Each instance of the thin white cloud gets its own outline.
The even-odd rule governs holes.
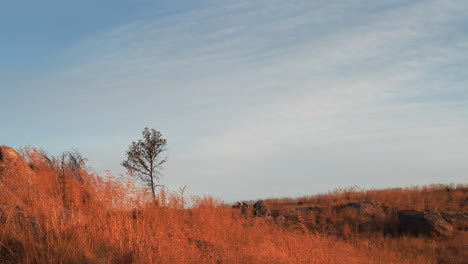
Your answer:
[[[334,156],[341,146],[363,149],[362,158],[352,157],[353,162],[362,166],[368,158],[380,166],[368,170],[347,164],[356,181],[363,181],[379,170],[388,170],[387,157],[402,155],[407,151],[413,154],[424,142],[437,153],[430,158],[412,159],[414,165],[402,164],[402,168],[422,174],[433,169],[426,161],[445,157],[450,152],[443,144],[453,146],[453,139],[466,146],[467,140],[462,136],[467,127],[463,115],[468,113],[465,99],[451,97],[464,92],[467,80],[460,77],[468,68],[468,37],[457,31],[459,23],[466,23],[467,6],[461,1],[423,1],[409,4],[404,1],[388,1],[381,3],[338,1],[333,3],[316,1],[237,1],[228,5],[219,3],[157,19],[136,21],[106,33],[89,37],[68,52],[69,65],[35,83],[48,91],[46,95],[82,111],[78,121],[107,122],[114,123],[116,133],[131,126],[167,126],[169,142],[175,142],[167,172],[174,184],[192,183],[195,192],[208,192],[217,188],[213,183],[213,178],[227,178],[236,173],[245,181],[250,177],[270,177],[277,179],[284,176],[266,168],[257,176],[258,166],[281,168],[277,161],[290,155],[303,162],[309,154],[328,166],[344,162],[342,158]],[[301,178],[312,169],[290,160],[292,174],[298,182],[310,182]],[[439,75],[446,65],[459,64],[451,73],[450,81]],[[317,166],[316,174],[340,175],[340,170]],[[399,144],[399,150],[382,143],[381,151],[374,146],[379,139]],[[413,102],[412,98],[424,96],[426,102]],[[343,157],[349,157],[356,149],[344,151]],[[468,169],[456,161],[458,172]],[[431,141],[431,135],[437,135],[438,143]],[[283,182],[281,188],[294,190],[294,186],[286,187]],[[422,141],[411,143],[418,135]],[[448,96],[443,100],[436,96],[441,94]],[[330,180],[326,188],[336,185]],[[368,154],[371,150],[376,152],[375,157]],[[317,149],[328,158],[321,158]]]

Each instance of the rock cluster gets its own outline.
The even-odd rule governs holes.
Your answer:
[[[441,216],[447,221],[452,224],[453,228],[463,230],[467,230],[468,228],[468,216],[465,214],[455,214],[441,213]]]
[[[445,219],[440,213],[432,212],[423,212],[412,210],[403,210],[398,212],[398,217],[402,230],[409,233],[418,234],[432,235],[445,236],[451,236],[453,232],[453,228],[452,224]]]
[[[253,209],[253,215],[259,217],[271,217],[271,213],[270,212],[266,206],[263,200],[260,200],[255,203],[254,202]]]
[[[383,215],[384,211],[380,205],[381,204],[371,201],[364,201],[362,202],[350,203],[343,205],[342,205],[337,209],[354,210],[355,210],[358,215],[365,216],[374,216]]]

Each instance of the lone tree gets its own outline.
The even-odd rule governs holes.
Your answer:
[[[132,143],[126,153],[127,157],[121,164],[123,166],[127,169],[129,174],[137,175],[143,182],[147,183],[147,187],[151,190],[153,201],[156,201],[156,194],[155,190],[160,179],[162,166],[167,160],[167,158],[162,158],[160,154],[166,150],[166,146],[167,140],[163,138],[160,132],[153,129],[149,129],[145,126],[143,133],[143,139]]]

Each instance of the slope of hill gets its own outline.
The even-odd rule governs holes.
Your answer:
[[[280,214],[282,209],[300,211],[304,208],[319,208],[320,212],[313,222],[297,216],[279,224],[272,220],[259,217],[243,217],[240,212],[211,197],[185,197],[182,192],[169,192],[162,190],[158,194],[159,205],[154,205],[144,190],[136,186],[131,179],[122,179],[109,175],[102,177],[94,174],[84,164],[75,162],[71,159],[51,157],[44,151],[33,148],[22,149],[20,154],[7,146],[0,146],[0,263],[466,263],[466,233],[458,230],[451,238],[437,238],[386,233],[377,228],[366,233],[347,222],[341,222],[334,208],[344,203],[366,200],[380,201],[391,209],[401,203],[412,207],[410,192],[416,196],[428,198],[426,206],[440,206],[443,210],[457,212],[465,209],[457,203],[466,194],[466,186],[452,187],[453,191],[440,193],[438,188],[402,189],[401,194],[397,191],[342,191],[320,196],[305,197],[297,199],[268,200],[267,204],[275,214]],[[340,235],[319,231],[321,224],[325,226],[331,224],[336,225]],[[391,213],[385,221],[393,221]]]

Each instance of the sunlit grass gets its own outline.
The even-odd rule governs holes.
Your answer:
[[[65,184],[61,182],[57,168],[46,161],[40,151],[30,148],[23,152],[35,174],[23,174],[29,167],[13,171],[0,180],[0,263],[422,263],[438,263],[442,256],[450,263],[463,263],[463,253],[448,251],[466,248],[466,236],[459,235],[445,240],[400,236],[396,237],[384,236],[381,232],[362,237],[351,225],[343,226],[346,236],[339,237],[313,231],[307,223],[301,228],[295,223],[276,224],[272,219],[242,217],[239,210],[230,208],[221,201],[211,197],[185,197],[182,190],[173,192],[161,190],[159,194],[159,205],[154,205],[144,189],[135,186],[132,180],[111,175],[100,177],[88,171],[82,170],[79,178],[67,174]],[[367,200],[392,201],[391,206],[418,206],[417,197],[426,199],[426,207],[460,210],[455,201],[464,195],[440,193],[435,186],[417,189],[397,189],[389,191],[373,191],[346,190],[319,196],[301,198],[302,206],[330,204],[334,205],[351,201]],[[268,200],[271,208],[281,208],[297,206],[298,199]],[[328,211],[330,219],[337,217],[333,211]]]

